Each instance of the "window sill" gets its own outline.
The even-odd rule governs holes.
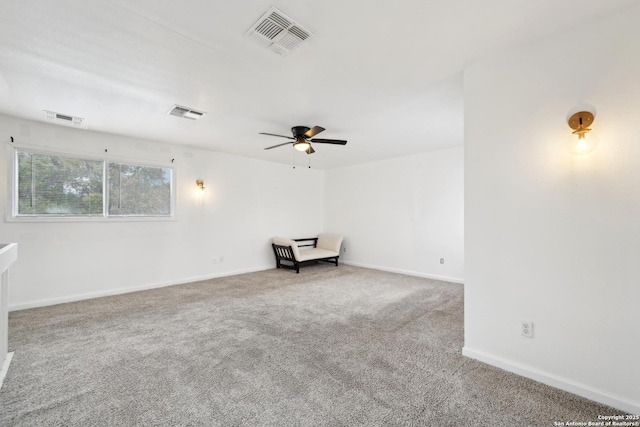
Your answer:
[[[118,216],[102,217],[104,216],[92,217],[64,216],[47,217],[45,216],[21,216],[17,217],[12,215],[7,215],[5,218],[5,222],[10,223],[73,223],[71,222],[86,223],[98,222],[105,223],[130,222],[157,222],[176,221],[177,219],[175,215],[169,217],[167,216]]]

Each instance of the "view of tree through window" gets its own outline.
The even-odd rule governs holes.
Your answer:
[[[104,162],[100,160],[90,160],[24,152],[18,152],[18,206],[17,213],[21,215],[103,215],[103,196]]]
[[[140,166],[116,163],[109,163],[109,215],[170,215],[171,169],[156,167]]]
[[[172,168],[167,168],[115,163],[56,155],[41,154],[18,150],[16,163],[17,171],[16,203],[15,212],[16,216],[171,216],[172,196]],[[104,212],[105,196],[108,201],[108,211]],[[104,194],[106,173],[108,173],[108,184]]]

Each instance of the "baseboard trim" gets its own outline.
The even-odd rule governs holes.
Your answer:
[[[47,299],[24,303],[19,304],[9,305],[8,309],[10,312],[33,308],[43,307],[65,303],[129,293],[183,284],[229,276],[267,270],[275,267],[272,266],[266,266],[253,268],[237,270],[210,275],[193,277],[172,281],[148,284],[133,287],[121,288],[82,294],[78,294],[57,298]]]
[[[349,261],[345,261],[341,260],[343,264],[366,268],[395,273],[438,280],[455,283],[464,284],[464,280],[460,278],[448,277],[407,270],[405,270],[388,267],[373,265],[362,263]]]
[[[590,386],[534,368],[505,359],[477,350],[464,346],[461,353],[465,356],[533,380],[580,396],[612,407],[630,414],[640,414],[640,403],[616,396]]]
[[[12,360],[14,353],[15,352],[10,352],[6,354],[6,356],[4,362],[2,366],[2,370],[0,372],[0,389],[2,388],[3,382],[8,372],[9,366]]]

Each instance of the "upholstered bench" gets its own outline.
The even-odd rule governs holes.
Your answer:
[[[276,260],[276,268],[286,268],[295,270],[299,274],[299,268],[302,264],[307,263],[320,261],[331,262],[338,266],[338,261],[343,237],[338,235],[324,233],[312,238],[290,239],[279,237],[274,237],[272,245]]]

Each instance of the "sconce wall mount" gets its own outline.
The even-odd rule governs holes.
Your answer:
[[[583,111],[574,114],[570,117],[568,123],[571,128],[574,129],[573,134],[577,134],[579,139],[585,139],[585,134],[591,130],[589,127],[594,121],[594,116],[591,112]]]
[[[204,191],[205,187],[204,186],[203,180],[200,179],[196,181],[196,185],[197,185],[200,191]]]

